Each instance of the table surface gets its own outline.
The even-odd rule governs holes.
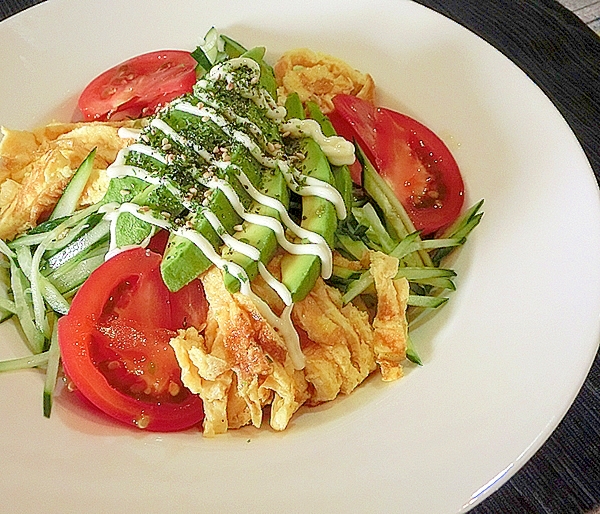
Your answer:
[[[529,74],[554,102],[578,137],[600,182],[600,24],[600,0],[508,0],[417,0],[466,26],[498,48]],[[505,513],[551,513],[564,514],[590,512],[600,513],[600,352],[596,357],[589,375],[574,403],[554,433],[526,465],[507,483],[470,512],[476,514]],[[0,21],[12,15],[44,0],[1,0],[0,5]],[[534,38],[543,39],[550,44],[554,40],[561,43],[566,54],[557,56],[544,52],[543,45],[530,45]],[[581,94],[588,95],[591,100],[585,109],[581,110],[575,99]],[[519,41],[518,45],[507,45],[508,40]],[[568,54],[568,64],[563,58]]]
[[[600,1],[596,0],[560,0],[560,3],[575,14],[594,31],[600,34]]]

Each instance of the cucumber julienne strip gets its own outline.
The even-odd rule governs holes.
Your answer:
[[[57,324],[56,316],[53,316],[53,327],[50,345],[47,353],[48,359],[43,394],[43,412],[45,417],[49,418],[51,413],[54,391],[56,386],[58,375],[60,359],[60,351],[58,343]]]
[[[369,227],[365,235],[372,241],[378,244],[385,253],[388,253],[393,250],[397,243],[389,234],[384,227],[375,210],[375,209],[371,203],[366,203],[365,205],[359,208],[353,208],[352,212],[354,216],[360,224]]]
[[[90,252],[82,259],[75,262],[72,261],[55,270],[47,277],[56,287],[59,293],[68,298],[85,280],[89,275],[105,261],[105,255],[108,250],[108,243],[106,245]]]
[[[33,319],[33,315],[31,311],[30,303],[26,297],[24,284],[26,278],[21,270],[17,266],[15,262],[11,260],[11,288],[13,292],[16,309],[20,324],[26,338],[27,345],[32,353],[37,354],[42,352],[45,340],[43,333],[37,327]]]
[[[48,319],[46,313],[46,307],[42,290],[45,287],[41,284],[43,278],[39,270],[42,256],[45,250],[45,246],[42,242],[36,249],[33,256],[31,264],[30,276],[29,277],[34,310],[35,320],[36,324],[47,339],[51,336],[51,331]]]
[[[52,269],[57,269],[84,252],[89,249],[94,245],[104,239],[108,240],[110,228],[110,221],[102,220],[90,230],[83,234],[60,251],[47,260],[48,266]]]
[[[6,298],[1,298],[0,296],[0,310],[8,311],[8,312],[12,314],[16,314],[16,307],[14,301],[12,301]]]
[[[411,337],[409,333],[407,333],[406,350],[406,357],[412,362],[418,365],[422,365],[423,364],[417,352]]]
[[[399,239],[406,237],[406,235],[416,232],[415,228],[406,211],[386,181],[380,176],[361,149],[355,144],[357,157],[363,168],[363,187],[379,206],[385,218],[386,223],[395,231]],[[426,251],[421,250],[411,258],[415,265],[419,265],[432,266],[433,264],[429,255]]]
[[[86,158],[82,162],[72,177],[50,215],[49,221],[71,215],[76,210],[79,200],[93,169],[93,164],[97,148],[93,148]]]
[[[0,252],[8,258],[11,259],[15,258],[15,254],[11,248],[2,240],[0,238]]]
[[[407,305],[415,307],[430,308],[435,308],[439,307],[448,301],[447,297],[434,296],[414,295],[409,295]]]
[[[103,217],[103,215],[93,213],[80,221],[74,226],[68,229],[51,241],[47,243],[47,253],[51,255],[47,260],[51,260],[54,256],[62,251],[70,245],[76,240],[80,238],[87,232],[91,230]],[[44,240],[42,239],[34,244],[38,244]]]
[[[442,234],[442,238],[466,239],[473,229],[478,225],[484,213],[479,212],[485,200],[480,200],[468,210],[452,225]],[[432,260],[435,265],[439,265],[442,260],[452,252],[452,248],[442,248],[432,253]]]
[[[358,241],[345,234],[337,233],[335,238],[343,250],[349,254],[357,260],[361,260],[364,254],[370,250],[362,241]]]
[[[13,293],[13,301],[4,305],[7,311],[11,311],[18,316],[25,338],[25,342],[30,351],[35,354],[40,353],[44,348],[44,344],[45,340],[44,336],[38,329],[33,321],[29,299],[26,296],[26,289],[25,284],[27,279],[16,263],[16,254],[8,247],[4,241],[0,240],[0,252],[4,254],[9,259],[10,273],[10,287]],[[5,315],[3,321],[10,317]]]
[[[39,272],[41,255],[44,249],[44,245],[39,245],[32,258],[30,246],[19,246],[16,251],[17,261],[27,280],[29,280],[36,323],[40,329],[49,337],[50,335],[49,328],[44,331],[45,308],[44,299],[52,309],[62,314],[66,314],[69,308],[69,304],[51,282]]]
[[[0,373],[5,372],[20,370],[28,368],[39,367],[44,366],[48,363],[49,353],[47,350],[46,352],[18,358],[0,361]]]
[[[9,270],[10,266],[10,258],[2,254],[1,248],[0,250],[0,323],[9,318],[16,313],[16,308],[12,299],[12,295],[10,293],[10,274]]]

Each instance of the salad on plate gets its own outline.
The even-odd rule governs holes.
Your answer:
[[[448,266],[448,256],[463,243],[482,217],[481,202],[464,210],[464,185],[456,162],[443,141],[418,120],[377,105],[374,79],[334,57],[304,49],[288,51],[271,67],[262,46],[248,49],[212,28],[195,51],[169,50],[152,52],[127,60],[95,78],[79,96],[80,121],[52,124],[30,131],[5,129],[0,144],[0,245],[2,272],[1,318],[18,322],[29,356],[0,362],[0,372],[32,367],[44,370],[44,415],[49,416],[58,383],[66,394],[77,394],[108,415],[124,423],[151,431],[174,431],[199,426],[207,437],[248,425],[260,427],[265,417],[274,430],[284,430],[301,407],[318,405],[350,393],[376,370],[385,382],[402,378],[404,366],[422,364],[409,330],[448,300],[456,275]]]

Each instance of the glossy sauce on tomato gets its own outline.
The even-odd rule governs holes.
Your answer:
[[[445,144],[438,136],[423,124],[406,115],[384,108],[379,108],[368,102],[350,95],[338,95],[333,100],[335,111],[329,116],[338,133],[349,139],[356,141],[377,170],[386,180],[404,207],[416,228],[426,235],[430,235],[451,224],[459,216],[464,200],[464,184],[457,163]],[[353,179],[360,184],[356,167],[353,171]]]

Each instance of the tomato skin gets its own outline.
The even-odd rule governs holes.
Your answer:
[[[350,141],[359,145],[363,150],[371,162],[375,161],[371,149],[374,145],[375,134],[374,129],[374,122],[372,126],[372,134],[368,131],[360,130],[353,124],[338,112],[335,110],[327,115],[336,130],[337,135],[341,136]],[[353,182],[360,185],[362,184],[362,167],[357,158],[352,165],[348,166]],[[367,136],[370,142],[366,142],[362,136]]]
[[[116,255],[93,272],[74,297],[69,313],[58,321],[59,346],[65,371],[80,393],[95,406],[119,421],[152,431],[173,431],[188,428],[199,423],[203,417],[202,400],[183,386],[180,380],[180,370],[173,351],[168,343],[176,328],[171,313],[171,305],[174,295],[168,291],[160,276],[160,255],[141,248],[136,248]],[[205,299],[195,294],[194,299],[205,313]]]
[[[348,139],[355,140],[378,171],[387,181],[406,210],[416,228],[426,235],[430,235],[452,223],[459,216],[464,200],[464,184],[457,164],[451,153],[441,139],[423,124],[403,114],[384,108],[378,108],[368,102],[349,95],[339,95],[333,98],[335,109],[330,118],[337,131]]]
[[[78,106],[85,121],[94,121],[119,120],[138,117],[151,115],[161,106],[186,92],[190,92],[196,80],[196,62],[189,52],[177,50],[164,50],[144,54],[131,58],[104,72],[89,83],[79,97]]]

